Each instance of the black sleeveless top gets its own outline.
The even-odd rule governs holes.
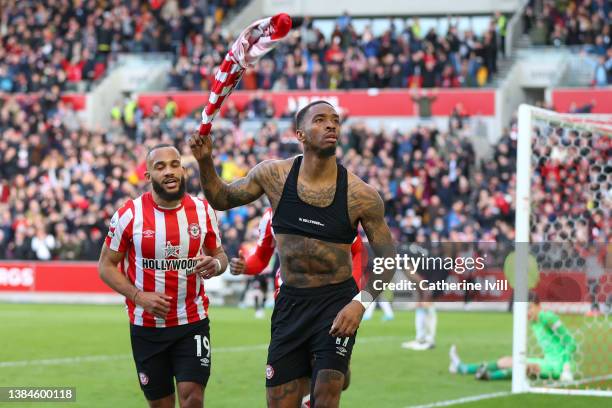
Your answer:
[[[337,167],[337,175],[335,195],[331,204],[326,207],[319,207],[308,204],[299,198],[297,189],[298,175],[303,156],[296,157],[285,183],[282,195],[280,199],[272,220],[272,226],[275,234],[289,234],[303,236],[329,242],[351,244],[357,235],[357,231],[350,222],[347,199],[348,187],[348,179],[347,170],[338,162]]]

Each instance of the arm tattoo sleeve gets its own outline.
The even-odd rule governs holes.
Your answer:
[[[199,162],[201,185],[207,200],[217,210],[224,210],[247,204],[259,198],[264,192],[258,181],[258,175],[264,167],[261,163],[250,171],[247,176],[239,179],[229,184],[224,182],[218,175],[214,166],[212,159],[209,159]]]
[[[384,218],[384,204],[381,198],[377,192],[370,188],[364,188],[360,195],[361,219],[360,217],[361,224],[367,236],[375,257],[393,258],[396,254],[396,245]],[[382,274],[369,273],[369,278],[364,290],[371,294],[374,299],[382,292],[374,289],[374,281],[381,280],[384,282],[390,282],[395,272],[394,268],[385,269]]]

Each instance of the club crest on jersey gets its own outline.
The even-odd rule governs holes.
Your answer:
[[[269,380],[273,378],[274,374],[274,370],[272,366],[268,364],[266,367],[266,378]]]
[[[143,385],[147,385],[149,381],[149,377],[144,373],[143,372],[139,372],[139,379],[141,384]]]
[[[196,239],[200,237],[201,231],[200,227],[199,225],[195,223],[191,223],[188,228],[189,228],[189,233],[192,238]]]
[[[179,258],[180,246],[181,245],[173,246],[170,241],[167,241],[166,245],[164,249],[164,258],[177,257],[175,258]]]

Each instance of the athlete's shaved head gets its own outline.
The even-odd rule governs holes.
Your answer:
[[[145,160],[148,168],[151,163],[149,162],[152,160],[153,154],[156,150],[164,148],[169,148],[174,149],[179,157],[180,157],[180,153],[178,149],[174,146],[170,144],[164,143],[160,143],[150,148],[147,153]]]
[[[312,107],[313,107],[320,104],[326,104],[332,107],[333,108],[332,104],[326,101],[322,100],[319,100],[312,102],[305,106],[297,112],[295,121],[296,129],[303,129],[304,119],[306,115]]]

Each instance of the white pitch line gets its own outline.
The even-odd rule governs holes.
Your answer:
[[[114,355],[95,355],[59,358],[50,359],[28,360],[10,361],[0,362],[0,368],[15,367],[47,365],[65,365],[86,363],[110,361],[128,359],[133,356],[130,354],[118,354]],[[256,344],[258,345],[238,346],[212,348],[214,353],[224,353],[249,352],[259,350],[266,350],[269,344]],[[402,338],[399,336],[373,336],[371,337],[357,338],[357,343],[366,343],[397,339]]]
[[[120,360],[131,357],[131,354],[123,354],[119,355],[101,355],[83,356],[62,358],[31,360],[12,361],[0,362],[0,368],[13,367],[19,367],[35,365],[37,366],[44,365],[64,365],[97,362]]]
[[[582,385],[594,382],[603,381],[612,379],[612,374],[605,375],[591,377],[587,377],[583,379],[565,382],[554,382],[547,386],[553,388],[564,387],[568,387]]]
[[[508,396],[512,394],[511,392],[499,392],[495,393],[483,394],[465,397],[452,400],[441,401],[422,405],[410,406],[405,408],[430,408],[443,407],[470,402]],[[585,378],[586,379],[565,383],[558,383],[550,385],[550,387],[572,386],[585,384],[597,381],[607,380],[612,378],[612,374],[595,377]],[[544,393],[570,394],[573,390],[566,390],[554,388],[533,388],[532,390],[537,392]],[[609,393],[602,394],[609,397]]]
[[[483,394],[459,398],[457,399],[442,401],[420,405],[405,407],[408,408],[431,408],[451,406],[453,405],[477,401],[495,398],[508,396],[513,393],[509,392],[502,392]]]

